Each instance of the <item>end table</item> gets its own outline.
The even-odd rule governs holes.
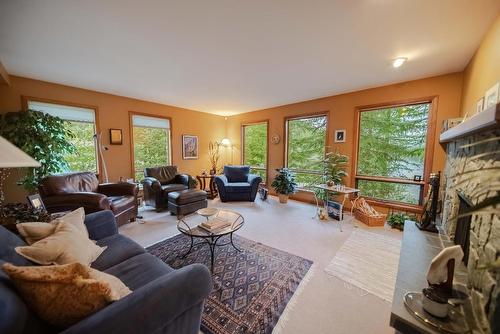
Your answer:
[[[218,196],[218,192],[214,181],[215,175],[210,175],[206,174],[208,175],[197,175],[196,177],[199,183],[200,189],[205,191],[207,192],[207,196],[209,199],[213,199]],[[207,186],[207,180],[208,182],[208,189]]]

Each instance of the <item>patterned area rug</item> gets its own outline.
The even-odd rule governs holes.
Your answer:
[[[312,261],[278,250],[239,236],[234,235],[233,239],[235,244],[242,252],[236,251],[230,244],[222,247],[217,247],[214,268],[214,280],[219,282],[207,300],[202,318],[202,326],[201,330],[205,333],[271,333],[279,318],[293,294],[312,265]],[[190,254],[183,259],[180,257],[189,249],[190,237],[180,234],[147,248],[150,253],[158,257],[173,268],[179,268],[194,263],[202,263],[209,267],[210,261],[210,253],[208,245],[202,244],[194,246]],[[224,244],[226,240],[221,239],[219,243]]]
[[[358,229],[353,232],[348,239],[339,250],[332,261],[325,269],[326,272],[379,297],[387,301],[392,302],[398,267],[401,244],[401,240],[397,238]]]

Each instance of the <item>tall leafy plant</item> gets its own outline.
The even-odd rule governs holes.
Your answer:
[[[26,112],[22,111],[7,114],[3,116],[0,132],[2,136],[11,142],[33,158],[41,163],[41,167],[35,168],[29,168],[26,174],[19,182],[28,192],[33,192],[37,187],[41,179],[46,176],[55,173],[61,172],[69,169],[67,162],[64,158],[66,154],[73,153],[75,148],[68,139],[73,138],[73,134],[66,126],[66,121],[39,111],[29,110]]]
[[[334,152],[330,152],[326,153],[325,157],[322,161],[324,173],[324,177],[326,178],[326,181],[332,181],[336,184],[342,184],[344,177],[349,176],[345,169],[347,168],[348,158],[347,156],[342,154],[336,151]]]

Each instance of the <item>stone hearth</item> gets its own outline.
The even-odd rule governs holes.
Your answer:
[[[442,219],[442,228],[451,239],[455,236],[459,204],[458,191],[463,194],[475,205],[500,194],[500,130],[491,130],[447,143],[447,161],[445,171],[444,203]],[[500,271],[492,269],[495,262],[497,267],[500,256],[500,205],[486,208],[472,215],[471,220],[469,255],[467,268],[468,272],[468,284],[471,294],[474,315],[479,326],[475,332],[484,333],[500,331]]]

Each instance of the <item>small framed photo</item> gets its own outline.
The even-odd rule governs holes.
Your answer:
[[[480,97],[482,98],[478,100],[476,104],[476,113],[479,113],[483,111],[484,107],[484,97]]]
[[[113,145],[122,145],[123,143],[122,130],[120,129],[109,129],[110,137],[110,144]]]
[[[182,135],[182,145],[183,159],[198,159],[198,137],[193,135]]]
[[[335,130],[334,134],[335,134],[334,142],[337,143],[342,143],[346,142],[346,130],[344,129],[340,129],[342,130]]]
[[[499,99],[500,82],[498,82],[485,92],[484,102],[484,106],[483,110],[488,108],[498,103]]]
[[[42,200],[39,194],[35,194],[33,195],[27,196],[28,201],[31,206],[36,210],[44,211],[46,210]]]
[[[413,181],[418,182],[422,181],[422,176],[420,175],[414,175],[413,180]]]

